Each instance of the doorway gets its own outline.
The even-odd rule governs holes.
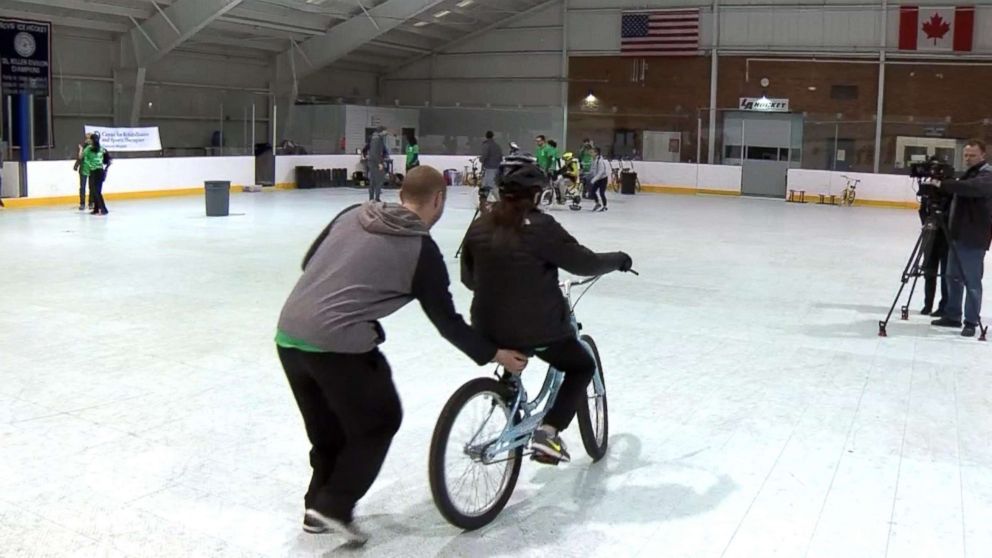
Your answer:
[[[800,114],[736,111],[726,113],[724,117],[724,163],[742,165],[741,194],[751,196],[785,198],[788,168],[799,168],[801,161],[803,118]]]

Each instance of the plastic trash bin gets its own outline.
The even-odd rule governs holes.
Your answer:
[[[634,195],[636,191],[637,174],[634,172],[625,171],[620,173],[620,183],[621,181],[620,193],[626,195]]]
[[[231,185],[230,181],[207,181],[205,184],[205,192],[206,214],[208,217],[213,216],[229,216],[229,211],[230,189]]]

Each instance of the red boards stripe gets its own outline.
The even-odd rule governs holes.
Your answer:
[[[919,19],[919,14],[918,7],[914,6],[901,6],[900,11],[899,44],[899,50],[917,50],[917,42]]]
[[[955,11],[955,15],[953,35],[953,51],[966,52],[971,51],[973,47],[973,39],[975,10],[973,6],[967,7],[957,7]]]

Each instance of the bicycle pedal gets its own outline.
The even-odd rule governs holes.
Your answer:
[[[561,461],[561,460],[554,457],[548,456],[539,452],[535,452],[531,454],[530,459],[539,463],[549,465],[557,466]]]

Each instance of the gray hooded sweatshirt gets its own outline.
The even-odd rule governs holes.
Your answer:
[[[471,329],[456,311],[449,290],[450,280],[440,251],[422,220],[416,214],[400,205],[368,202],[345,209],[323,231],[310,249],[303,263],[303,274],[284,305],[278,324],[279,333],[324,352],[354,354],[372,351],[385,340],[385,334],[378,320],[395,312],[414,299],[419,300],[423,309],[442,336],[480,365],[492,361],[497,347]]]

